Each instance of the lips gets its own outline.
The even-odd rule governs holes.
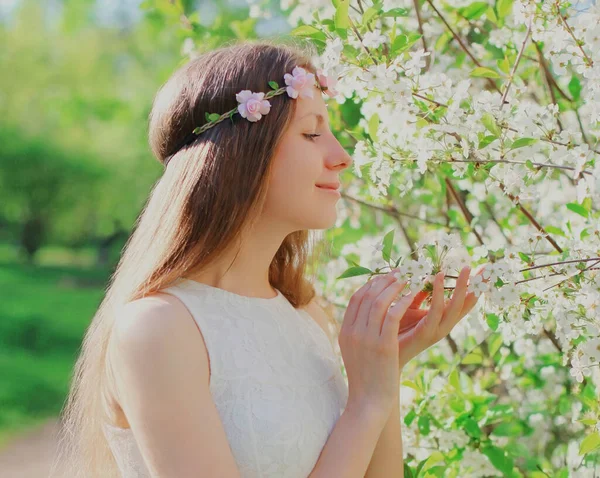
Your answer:
[[[317,187],[325,189],[338,190],[340,186],[340,183],[325,183],[321,184],[318,184],[316,185]]]

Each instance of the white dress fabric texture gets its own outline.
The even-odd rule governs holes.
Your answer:
[[[341,364],[326,333],[305,310],[295,309],[280,291],[271,299],[247,297],[187,279],[179,279],[174,285],[162,290],[179,298],[190,312],[202,333],[210,360],[210,391],[226,433],[231,451],[243,478],[271,477],[306,478],[314,467],[337,421],[345,408],[348,397],[347,382],[342,373]],[[123,478],[143,478],[150,477],[131,430],[105,424],[104,431]]]

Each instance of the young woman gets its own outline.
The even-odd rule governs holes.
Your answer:
[[[397,404],[401,369],[408,360],[446,335],[477,301],[467,290],[468,268],[460,274],[452,300],[444,305],[442,276],[436,279],[430,310],[420,310],[423,294],[398,298],[405,283],[388,274],[367,282],[350,299],[338,340],[348,378],[347,385],[335,354],[326,313],[319,306],[307,271],[320,257],[309,253],[309,230],[323,230],[335,225],[340,175],[353,161],[330,130],[324,94],[334,95],[333,81],[318,73],[311,62],[312,49],[264,41],[226,46],[198,57],[176,71],[157,93],[150,116],[149,139],[153,153],[166,167],[151,194],[108,287],[105,298],[86,333],[63,415],[61,454],[56,463],[70,477],[326,477],[364,477],[368,467],[380,470],[386,462],[370,463],[386,421]]]

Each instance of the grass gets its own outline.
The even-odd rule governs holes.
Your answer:
[[[31,266],[19,262],[13,247],[8,244],[0,244],[0,366],[0,447],[13,436],[58,414],[62,408],[66,397],[73,367],[85,331],[102,300],[110,271],[81,265],[94,262],[84,258],[83,253],[77,253],[76,257],[70,257],[68,251],[55,249],[43,251],[41,265]]]

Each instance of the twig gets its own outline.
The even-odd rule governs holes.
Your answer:
[[[511,85],[518,66],[519,64],[525,48],[531,32],[532,28],[533,19],[531,17],[530,20],[526,35],[524,39],[512,70],[510,74],[509,79],[503,94],[499,108],[502,109],[509,91]]]
[[[407,217],[413,219],[421,221],[444,228],[449,229],[460,230],[460,228],[454,227],[448,228],[445,224],[430,220],[418,217],[418,216],[407,213],[402,212],[393,207],[384,207],[373,204],[370,204],[359,199],[342,192],[341,194],[344,198],[355,202],[363,205],[370,208],[380,210],[389,214]]]
[[[427,2],[432,8],[440,18],[464,51],[478,67],[482,66],[476,58],[472,54],[457,34],[448,23],[444,17],[438,9],[433,5],[432,0],[426,0]],[[502,93],[494,81],[490,78],[486,78],[489,84],[500,94]]]
[[[548,234],[545,230],[537,221],[533,216],[520,202],[520,201],[511,194],[506,191],[506,188],[502,182],[497,180],[499,184],[500,189],[510,198],[521,211],[534,226],[539,231],[543,234],[546,240],[551,243],[554,248],[559,252],[562,253],[563,251],[553,238]]]
[[[575,42],[575,43],[582,53],[589,67],[592,67],[594,63],[592,59],[590,59],[575,36],[573,32],[560,11],[560,6],[558,2],[556,2],[557,13],[565,28],[571,36]]]
[[[458,204],[469,226],[481,245],[484,245],[484,241],[476,230],[474,226],[470,225],[473,219],[473,216],[468,209],[464,203],[464,202],[448,178],[446,178],[445,182],[453,197]]]
[[[420,9],[420,5],[419,0],[413,0],[414,7],[416,15],[418,22],[418,30],[421,35],[421,39],[423,47],[424,53],[428,52],[428,49],[424,33],[423,26]],[[426,55],[426,62],[425,71],[428,71],[431,63],[431,55]]]

